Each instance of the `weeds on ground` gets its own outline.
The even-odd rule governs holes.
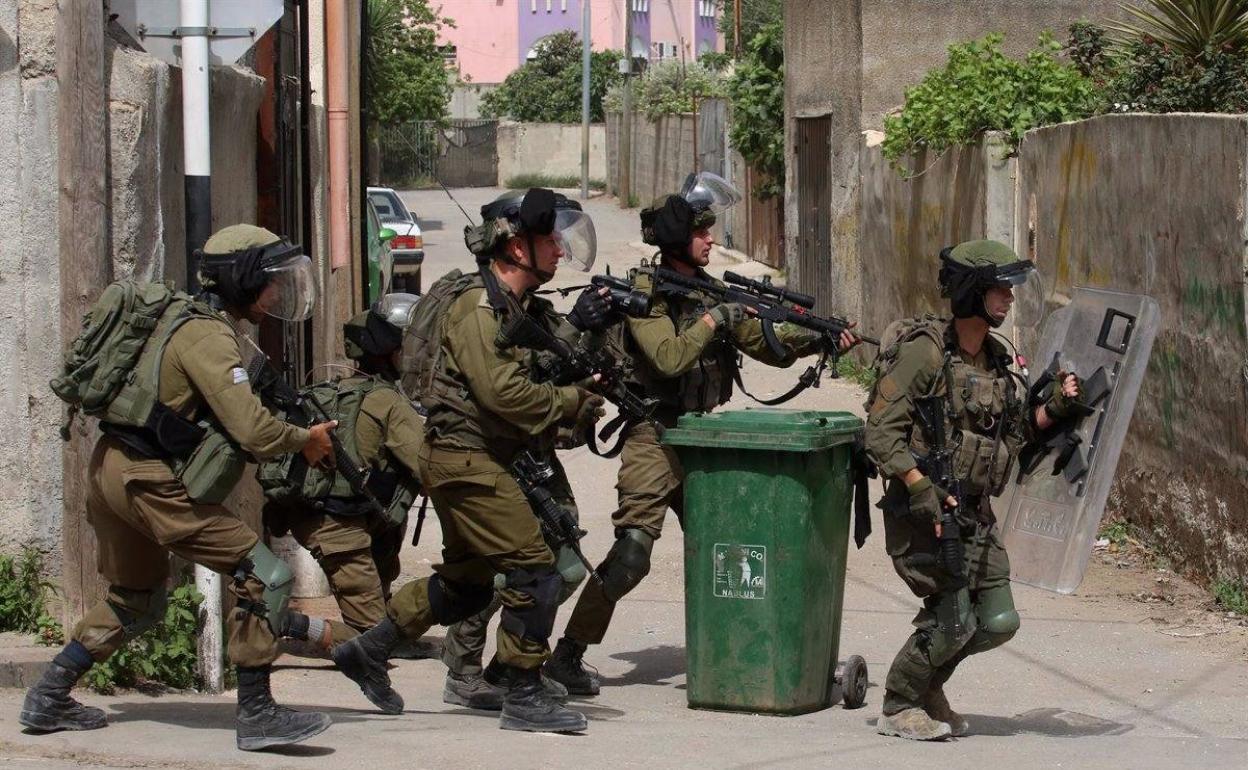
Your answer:
[[[516,175],[505,179],[505,186],[509,189],[523,190],[535,187],[552,188],[579,188],[581,184],[581,176],[573,175],[553,175],[537,173]],[[606,186],[605,180],[597,179],[589,179],[589,189],[598,190],[605,190]]]
[[[1130,526],[1125,520],[1112,520],[1103,523],[1098,533],[1098,538],[1103,539],[1108,539],[1111,543],[1121,547],[1125,546],[1130,539]]]
[[[197,613],[202,597],[193,584],[184,584],[173,590],[170,595],[164,618],[160,623],[129,643],[104,662],[95,664],[86,676],[86,682],[95,691],[109,695],[118,687],[131,687],[140,681],[156,682],[178,689],[187,689],[199,686],[196,655],[198,630]]]
[[[1216,601],[1221,607],[1241,615],[1248,615],[1248,587],[1242,583],[1226,579],[1219,579],[1212,585],[1212,592]]]
[[[51,645],[63,642],[63,630],[61,624],[49,612],[49,599],[57,593],[55,587],[43,577],[44,565],[42,553],[33,547],[25,547],[18,556],[0,555],[0,631],[13,631],[35,634],[41,643]]]
[[[857,384],[865,390],[871,390],[876,381],[877,375],[874,367],[860,363],[847,357],[843,357],[837,360],[836,368],[838,376]]]

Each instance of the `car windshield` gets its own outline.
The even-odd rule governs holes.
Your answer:
[[[381,191],[373,191],[368,194],[369,199],[373,203],[378,215],[383,222],[410,222],[410,217],[401,200],[395,194]]]

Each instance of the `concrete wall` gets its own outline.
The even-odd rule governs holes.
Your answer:
[[[53,376],[61,346],[58,309],[59,302],[58,189],[56,148],[58,91],[55,73],[55,0],[0,0],[0,221],[4,237],[0,237],[0,357],[5,382],[0,401],[0,490],[0,551],[11,553],[19,545],[30,543],[52,556],[48,563],[59,566],[61,478],[60,401],[48,390],[47,381]]]
[[[895,170],[880,153],[880,132],[864,132],[860,160],[861,177],[860,268],[862,292],[859,317],[862,327],[877,335],[893,320],[926,312],[944,312],[948,302],[941,300],[936,280],[938,268],[937,256],[943,247],[972,239],[993,238],[1012,243],[1017,162],[996,136],[932,160],[924,152],[907,160],[907,166],[922,172],[909,178]],[[833,275],[834,284],[844,279],[839,272]]]
[[[1034,256],[1052,296],[1060,297],[1076,285],[1112,288],[1149,294],[1160,304],[1162,328],[1157,337],[1110,499],[1110,508],[1154,532],[1153,543],[1165,549],[1181,569],[1201,575],[1248,579],[1248,407],[1248,337],[1245,314],[1245,269],[1248,264],[1248,118],[1231,116],[1180,116],[1117,115],[1042,129],[1028,133],[1020,152],[1019,231],[1016,242],[1023,250],[1034,233]]]
[[[508,179],[523,174],[543,174],[553,176],[573,176],[580,178],[581,172],[582,126],[575,124],[501,122],[497,130],[498,186],[508,186]],[[602,180],[606,178],[606,128],[604,124],[591,124],[590,129],[589,175],[591,179]]]
[[[62,478],[60,427],[62,406],[46,385],[60,365],[59,284],[57,100],[55,32],[57,20],[56,0],[0,0],[0,217],[6,237],[0,239],[0,358],[8,384],[0,400],[0,418],[6,426],[0,449],[0,551],[31,543],[50,555],[49,566],[60,566]],[[177,71],[149,56],[106,38],[105,63],[108,94],[108,189],[114,276],[185,281],[180,82]],[[212,73],[213,226],[256,220],[255,120],[262,93],[262,80],[247,70],[215,67]]]
[[[1020,55],[1033,47],[1042,31],[1051,31],[1059,41],[1065,41],[1069,24],[1082,19],[1097,21],[1126,15],[1119,7],[1121,0],[862,0],[863,128],[882,128],[884,115],[903,103],[905,90],[919,82],[927,71],[945,63],[948,44],[980,38],[991,31],[1005,34],[1004,50],[1011,55]],[[830,0],[791,1],[785,11],[791,11],[792,6],[823,6]]]
[[[484,95],[497,88],[499,84],[483,83],[459,83],[454,87],[448,107],[449,117],[453,119],[481,119],[481,105]]]

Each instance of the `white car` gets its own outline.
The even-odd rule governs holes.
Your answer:
[[[368,197],[379,217],[383,227],[393,230],[397,235],[388,243],[394,263],[394,290],[419,294],[421,290],[421,268],[424,258],[423,236],[415,216],[408,210],[399,196],[392,188],[367,187]]]

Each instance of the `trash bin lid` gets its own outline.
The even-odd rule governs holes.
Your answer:
[[[707,413],[692,413],[681,416],[676,426],[665,431],[662,440],[664,444],[675,446],[718,448],[739,448],[790,451],[816,451],[852,442],[863,426],[862,420],[849,412],[780,409],[776,408],[747,408],[742,410]]]

